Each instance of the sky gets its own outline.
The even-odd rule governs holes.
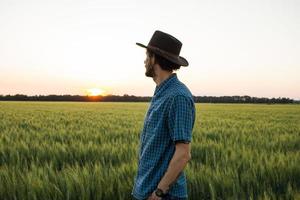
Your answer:
[[[147,45],[155,30],[160,30],[168,33],[179,39],[183,44],[180,55],[186,58],[190,65],[186,67],[182,67],[176,72],[178,77],[191,91],[193,95],[200,96],[246,95],[260,97],[287,97],[300,100],[300,0],[187,0],[183,1],[167,0],[162,1],[156,0],[149,1],[137,0],[99,0],[95,1],[85,0],[25,0],[0,0],[0,94],[4,95],[11,94],[44,95],[53,94],[74,94],[85,95],[88,89],[95,88],[103,90],[108,94],[121,95],[125,94],[143,96],[152,96],[156,85],[152,78],[146,77],[144,64],[145,54],[145,49],[137,46],[136,41]]]

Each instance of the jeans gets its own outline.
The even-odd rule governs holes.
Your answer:
[[[161,199],[164,200],[187,200],[187,198],[180,198],[172,196],[168,194],[167,195],[167,196]]]
[[[172,196],[168,194],[167,195],[167,196],[163,198],[160,199],[163,200],[187,200],[187,198],[180,198]],[[133,199],[131,200],[139,200],[133,197]],[[146,200],[148,199],[143,199]]]

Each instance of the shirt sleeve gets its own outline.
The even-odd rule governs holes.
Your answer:
[[[171,101],[170,107],[168,115],[168,124],[169,132],[170,136],[173,141],[173,142],[180,141],[191,142],[192,134],[192,130],[194,125],[195,117],[195,108],[193,100],[186,97],[182,95],[179,95],[174,97]]]

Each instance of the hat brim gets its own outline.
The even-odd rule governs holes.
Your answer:
[[[188,61],[183,57],[174,55],[167,52],[156,47],[150,46],[149,45],[147,46],[143,44],[139,43],[136,43],[136,45],[137,45],[144,48],[148,49],[159,55],[163,57],[171,62],[172,62],[181,66],[183,66],[185,67],[189,65]]]

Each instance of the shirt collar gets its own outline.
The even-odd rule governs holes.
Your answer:
[[[172,73],[168,78],[163,81],[157,86],[156,86],[154,94],[154,96],[158,96],[159,92],[160,93],[172,83],[170,82],[174,82],[172,81],[177,80],[177,75],[176,73]]]

